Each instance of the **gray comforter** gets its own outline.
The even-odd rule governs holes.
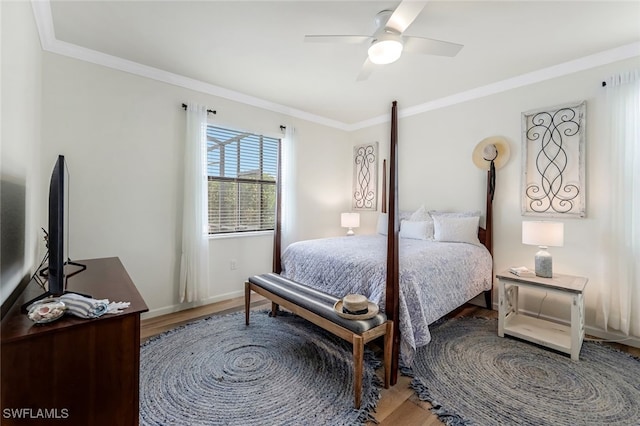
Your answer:
[[[450,243],[409,239],[400,239],[400,302],[401,358],[406,365],[411,366],[416,348],[427,344],[431,339],[428,325],[492,286],[492,259],[485,247],[464,243]],[[364,294],[384,310],[386,273],[386,236],[378,235],[329,238],[296,242],[287,247],[282,256],[283,276],[340,297],[350,293]]]

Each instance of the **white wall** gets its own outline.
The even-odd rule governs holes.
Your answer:
[[[0,302],[4,302],[24,277],[31,275],[35,266],[38,247],[44,245],[40,228],[39,216],[44,204],[40,196],[40,182],[39,152],[41,133],[41,65],[42,54],[30,2],[5,2],[0,4],[1,40],[1,118],[0,165],[2,185],[2,199],[1,203],[2,237]]]
[[[586,291],[586,321],[589,326],[595,326],[598,287],[608,285],[604,267],[609,252],[605,244],[607,202],[610,184],[607,143],[604,125],[605,92],[600,83],[613,73],[639,67],[640,57],[601,67],[399,120],[399,180],[400,208],[415,209],[424,203],[429,208],[484,209],[486,173],[475,168],[470,156],[476,144],[485,137],[497,135],[506,137],[511,146],[511,160],[497,175],[497,189],[494,202],[494,263],[496,272],[512,266],[524,265],[533,268],[533,257],[538,248],[521,245],[520,179],[521,175],[521,113],[528,110],[557,105],[579,100],[587,100],[586,139],[586,181],[587,217],[582,219],[565,219],[565,247],[551,249],[554,260],[554,271],[588,277],[589,281]],[[571,314],[566,300],[548,296],[541,305],[543,294],[525,293],[524,308],[532,312],[568,321]],[[356,143],[374,140],[387,140],[388,124],[356,131],[353,135]],[[367,224],[373,229],[376,215],[369,215]]]
[[[343,231],[339,227],[339,213],[349,206],[350,178],[349,169],[351,148],[346,133],[272,112],[46,52],[43,58],[43,125],[42,162],[44,170],[49,170],[57,154],[65,154],[70,172],[70,254],[73,259],[119,256],[151,310],[148,315],[156,315],[192,306],[178,303],[178,289],[181,231],[183,136],[186,116],[180,104],[187,101],[198,102],[218,111],[216,115],[210,115],[210,121],[222,126],[280,137],[280,124],[296,128],[298,196],[298,228],[295,233],[299,239],[337,234]],[[210,241],[211,263],[210,302],[242,294],[243,284],[249,275],[271,271],[272,236],[214,239]],[[231,260],[236,262],[236,269],[231,269]]]

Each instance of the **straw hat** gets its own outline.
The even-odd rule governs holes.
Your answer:
[[[489,170],[490,166],[491,160],[494,159],[495,168],[498,169],[505,165],[509,159],[510,151],[509,145],[506,139],[498,136],[492,136],[484,139],[477,144],[473,151],[472,158],[475,165],[482,170]]]
[[[360,320],[364,320],[372,318],[378,314],[379,310],[378,305],[368,300],[366,296],[358,294],[348,294],[342,299],[337,301],[334,305],[334,309],[339,316],[347,319]]]

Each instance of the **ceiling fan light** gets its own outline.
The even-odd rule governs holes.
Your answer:
[[[400,57],[403,49],[403,44],[397,40],[385,39],[387,40],[379,40],[374,42],[368,49],[368,55],[369,59],[372,63],[381,65],[393,63]]]

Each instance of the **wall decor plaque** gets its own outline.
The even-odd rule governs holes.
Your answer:
[[[377,180],[378,146],[378,142],[368,143],[354,146],[354,151],[353,162],[354,167],[352,201],[352,210],[360,210],[373,211],[377,210]]]
[[[556,106],[522,113],[522,214],[530,216],[565,217],[585,217],[585,133],[586,101],[580,101],[575,103]]]

